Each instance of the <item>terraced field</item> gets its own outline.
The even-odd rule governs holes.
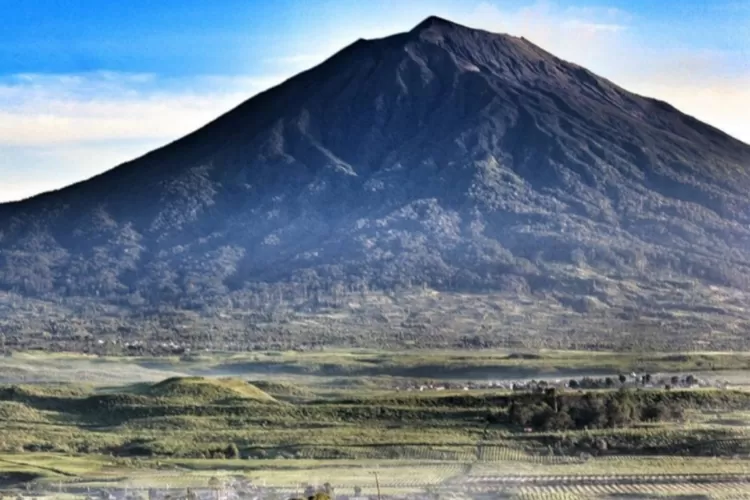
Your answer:
[[[287,496],[300,491],[309,484],[320,485],[330,482],[340,494],[351,495],[357,486],[366,494],[376,495],[376,474],[382,495],[401,495],[434,492],[445,498],[483,498],[487,495],[504,495],[515,498],[600,498],[621,495],[657,495],[662,496],[701,495],[707,498],[750,498],[750,461],[745,458],[651,457],[640,456],[591,458],[585,461],[562,457],[535,457],[519,455],[515,450],[508,450],[507,460],[484,461],[350,460],[223,460],[143,460],[131,462],[105,457],[64,457],[52,454],[36,454],[21,458],[15,455],[0,457],[0,470],[13,468],[43,475],[36,483],[35,490],[54,489],[64,492],[100,488],[120,488],[135,491],[157,488],[172,489],[205,487],[214,478],[242,477]]]
[[[615,498],[655,498],[726,499],[745,499],[750,498],[747,482],[704,485],[681,484],[663,485],[586,485],[546,487],[522,487],[510,493],[514,498],[525,500],[566,500]]]

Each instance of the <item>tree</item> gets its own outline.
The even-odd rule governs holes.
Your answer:
[[[537,411],[535,411],[534,415],[531,421],[531,426],[536,429],[555,430],[550,426],[554,424],[554,418],[556,414],[547,404],[539,406]]]
[[[614,381],[611,377],[607,377],[605,380],[605,383],[606,387],[610,388],[614,386]]]
[[[225,450],[225,457],[228,459],[235,459],[240,458],[240,452],[236,444],[232,443],[230,444],[229,444]]]
[[[579,384],[577,380],[573,379],[571,379],[568,384],[568,386],[570,389],[574,389],[574,390],[579,388]]]
[[[618,377],[621,384],[626,384],[624,383],[628,380],[627,379],[626,375],[623,374],[619,374],[619,377]]]
[[[544,430],[557,431],[567,430],[573,428],[575,424],[569,413],[565,410],[550,414],[542,427]]]
[[[629,425],[635,420],[635,406],[628,391],[620,391],[613,397],[609,399],[606,406],[608,425],[611,427],[621,427]]]
[[[680,381],[679,376],[675,375],[671,377],[670,381],[672,386],[676,386],[678,385]]]
[[[553,410],[555,412],[559,411],[558,410],[557,392],[556,387],[546,388],[545,392],[547,403]]]
[[[660,421],[666,419],[669,415],[670,412],[668,407],[662,403],[656,403],[645,407],[642,412],[641,418],[645,421]]]
[[[606,409],[602,397],[598,394],[589,392],[582,397],[579,404],[572,407],[569,412],[575,424],[575,428],[600,428],[605,426],[607,422]]]
[[[514,424],[526,427],[532,425],[537,413],[541,412],[539,405],[514,401],[511,406],[509,413],[510,421]]]

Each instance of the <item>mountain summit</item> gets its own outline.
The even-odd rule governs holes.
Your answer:
[[[458,29],[469,29],[469,28],[440,17],[436,16],[429,16],[410,31],[413,33],[418,33],[426,29],[436,28],[451,29],[453,30]]]
[[[0,290],[49,303],[96,303],[134,309],[168,304],[180,310],[222,309],[274,284],[283,300],[315,312],[321,306],[321,294],[374,293],[427,288],[462,297],[469,311],[474,306],[464,293],[502,295],[509,305],[544,303],[545,329],[557,329],[562,317],[568,331],[594,317],[625,330],[644,323],[683,332],[693,326],[720,332],[731,341],[750,321],[742,303],[750,286],[750,147],[658,100],[635,95],[577,65],[561,60],[523,38],[487,33],[431,16],[408,33],[352,44],[322,64],[256,96],[187,137],[87,181],[22,202],[0,205]]]

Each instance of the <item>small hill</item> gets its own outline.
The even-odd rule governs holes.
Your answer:
[[[259,389],[273,396],[280,397],[310,398],[315,395],[305,387],[296,384],[285,382],[280,382],[265,380],[257,380],[249,382]]]
[[[14,401],[0,401],[0,421],[33,422],[43,422],[47,421],[46,417],[39,411],[26,405],[26,404]]]
[[[18,384],[0,385],[0,399],[7,400],[24,400],[30,398],[50,397],[73,398],[86,396],[92,393],[93,388],[87,384],[63,383],[61,384]]]
[[[215,379],[200,377],[173,377],[145,388],[145,394],[151,396],[172,399],[189,399],[198,402],[209,402],[232,399],[238,399],[253,400],[261,402],[271,402],[275,401],[273,397],[251,384],[242,380],[229,378]]]

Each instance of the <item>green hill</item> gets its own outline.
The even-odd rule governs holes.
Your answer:
[[[14,401],[0,401],[0,420],[33,423],[43,422],[47,421],[46,417],[39,411],[30,407],[23,403]]]
[[[271,402],[275,401],[273,397],[246,381],[230,378],[215,379],[200,377],[173,377],[152,385],[145,387],[144,394],[150,396],[171,399],[186,399],[209,402],[231,399],[238,399],[253,400],[261,402]]]
[[[314,393],[307,388],[296,384],[285,382],[278,382],[266,380],[257,380],[249,382],[259,389],[271,395],[278,397],[309,398],[314,397]]]

